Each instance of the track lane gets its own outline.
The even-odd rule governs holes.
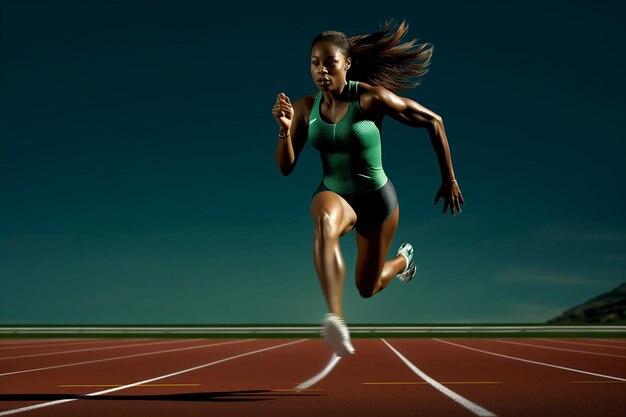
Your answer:
[[[258,346],[258,341],[221,339],[215,340],[208,339],[184,348],[176,348],[169,352],[149,351],[135,353],[147,355],[126,358],[112,359],[102,353],[101,362],[89,363],[82,365],[50,369],[39,372],[8,375],[0,378],[3,400],[0,404],[0,411],[41,402],[51,396],[68,395],[85,395],[94,391],[93,387],[60,387],[60,385],[114,385],[131,383],[138,380],[147,379],[156,374],[162,375],[177,371],[184,367],[192,367],[203,361],[220,359],[230,353],[235,354],[244,352],[251,347]]]
[[[586,347],[587,350],[582,350],[575,347],[577,346],[563,347],[551,346],[547,343],[543,343],[535,341],[518,341],[506,340],[492,339],[493,342],[510,344],[540,349],[545,349],[566,352],[570,352],[587,355],[602,356],[615,358],[626,359],[626,355],[618,355],[614,353],[605,353],[601,352],[593,351]]]
[[[200,341],[203,339],[177,339],[169,341],[153,342],[145,344],[110,346],[112,349],[101,350],[101,349],[92,350],[88,349],[67,353],[62,353],[51,355],[45,355],[33,357],[21,357],[4,360],[0,360],[0,378],[4,377],[8,374],[28,372],[37,372],[57,367],[76,366],[76,364],[88,363],[98,361],[102,361],[108,358],[116,358],[149,352],[165,351],[171,349],[181,348],[189,344],[193,345],[194,341]]]
[[[607,342],[611,344],[615,344],[626,345],[626,340],[622,339],[603,339],[589,338],[585,338],[582,340],[589,341],[598,341]]]
[[[500,384],[484,386],[478,385],[462,385],[457,388],[461,395],[470,395],[499,416],[525,416],[532,415],[584,417],[592,415],[621,416],[622,412],[624,385],[620,382],[548,367],[487,354],[448,344],[453,343],[463,346],[483,347],[488,351],[487,347],[499,344],[487,345],[486,340],[478,339],[442,339],[444,343],[433,340],[434,346],[418,352],[425,364],[423,368],[442,379],[469,376],[478,380],[500,381]],[[525,350],[511,351],[522,346],[507,346],[511,356],[524,357]],[[602,383],[572,383],[572,381],[588,381],[602,381]],[[413,356],[419,355],[416,351]]]
[[[178,358],[175,365],[164,366],[162,362],[154,363],[149,370],[143,369],[139,363],[133,363],[130,369],[125,369],[126,373],[123,377],[118,374],[117,378],[129,380],[132,382],[125,382],[120,386],[98,391],[93,390],[95,383],[89,384],[88,389],[80,394],[91,398],[81,398],[78,402],[74,395],[69,396],[65,395],[52,401],[45,401],[0,412],[0,416],[13,414],[15,412],[25,412],[31,415],[61,415],[65,416],[78,415],[95,415],[92,413],[102,409],[102,404],[98,405],[101,400],[109,407],[106,415],[110,415],[110,407],[115,408],[116,403],[110,400],[137,399],[127,394],[128,390],[140,385],[164,380],[184,374],[192,374],[198,370],[233,361],[248,356],[260,354],[266,351],[282,348],[304,342],[306,339],[298,340],[276,340],[264,341],[254,340],[256,347],[248,343],[246,349],[242,349],[240,344],[230,351],[224,351],[225,343],[220,344],[221,349],[214,349],[211,355],[204,355],[200,358],[197,353],[184,358]],[[124,395],[115,394],[111,396],[110,393],[125,391]],[[228,346],[233,347],[237,341],[230,341]],[[152,403],[155,409],[159,409],[157,401]],[[136,405],[140,404],[141,400],[130,403]],[[84,409],[93,407],[90,412]],[[240,352],[234,353],[234,349]],[[152,374],[146,378],[148,373]],[[75,392],[78,388],[73,388]],[[158,399],[150,398],[154,401]],[[212,356],[210,360],[206,359]]]
[[[599,352],[612,353],[626,353],[626,346],[614,345],[608,345],[601,342],[595,342],[583,341],[575,339],[570,339],[566,340],[560,339],[532,339],[534,340],[541,341],[546,343],[550,343],[555,346],[565,347],[565,345],[568,345],[573,348],[573,347],[586,348],[591,347],[595,349]]]
[[[382,339],[357,339],[353,341],[357,354],[352,357],[344,359],[330,375],[313,388],[323,388],[333,402],[326,411],[330,415],[336,414],[337,408],[332,409],[332,404],[345,404],[340,410],[350,410],[350,416],[427,416],[476,417],[473,413],[464,408],[429,385],[417,385],[407,384],[389,385],[371,384],[372,382],[389,381],[417,382],[421,381],[381,340]]]
[[[17,336],[13,337],[4,337],[0,336],[0,344],[7,343],[36,343],[51,342],[76,341],[77,339],[84,340],[102,340],[105,338],[94,336],[86,336],[78,338],[73,336],[61,337],[43,337],[39,338],[33,337],[21,337]]]
[[[488,410],[462,396],[425,373],[409,360],[386,340],[382,339],[386,346],[390,348],[395,355],[401,360],[420,378],[426,381],[430,385],[437,390],[476,415],[482,417],[495,417],[495,414]]]
[[[66,348],[84,346],[101,346],[109,344],[116,344],[122,341],[130,343],[139,339],[126,340],[124,339],[111,339],[99,340],[93,339],[95,340],[86,340],[70,342],[44,344],[28,345],[27,346],[15,345],[0,347],[0,355],[3,356],[16,355],[22,352],[35,353],[43,353],[51,351],[60,350],[61,347]]]
[[[626,378],[626,359],[611,357],[590,355],[582,353],[570,351],[539,349],[532,347],[501,343],[488,339],[470,339],[465,345],[501,354],[515,356],[528,360],[548,363],[557,366],[579,369],[584,371],[606,375],[619,378]],[[512,343],[517,341],[511,339]]]
[[[36,357],[47,356],[66,355],[87,352],[119,349],[128,348],[134,348],[148,346],[155,346],[173,344],[177,343],[201,340],[201,339],[185,339],[181,340],[152,341],[143,343],[122,344],[118,344],[111,346],[85,347],[82,346],[78,349],[64,350],[40,353],[35,353],[19,354],[15,356],[0,356],[0,361],[12,360],[29,358],[31,360]]]

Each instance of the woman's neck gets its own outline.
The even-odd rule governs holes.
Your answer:
[[[336,102],[343,102],[348,101],[349,97],[348,96],[349,89],[347,88],[348,84],[347,79],[344,84],[335,90],[327,91],[322,92],[323,96],[323,100],[328,104],[326,105],[332,106]]]

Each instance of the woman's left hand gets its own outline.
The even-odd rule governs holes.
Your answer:
[[[443,215],[447,210],[448,206],[450,206],[450,210],[452,215],[454,216],[456,212],[460,213],[461,211],[460,205],[464,204],[464,200],[457,182],[450,182],[444,181],[441,185],[437,193],[434,201],[434,205],[436,205],[440,198],[444,199]]]

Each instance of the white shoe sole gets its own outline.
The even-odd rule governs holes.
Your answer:
[[[323,323],[324,327],[322,331],[322,334],[326,342],[331,348],[337,356],[342,357],[352,355],[355,350],[350,341],[349,331],[343,321],[335,314],[330,313],[325,316]]]

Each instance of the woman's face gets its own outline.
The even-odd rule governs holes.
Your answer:
[[[337,46],[330,42],[322,41],[314,44],[311,51],[311,75],[314,82],[322,91],[329,91],[334,90],[345,85],[347,71],[350,67],[351,63],[351,59],[346,57]]]

